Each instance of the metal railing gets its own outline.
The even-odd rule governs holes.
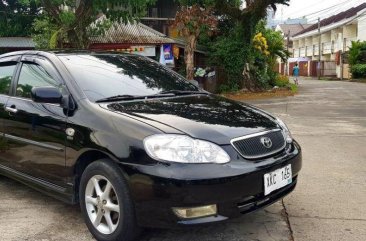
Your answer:
[[[303,47],[299,49],[299,56],[301,57],[305,57],[306,55],[306,49],[307,48]]]
[[[319,45],[313,45],[313,56],[318,56],[319,54]]]
[[[310,57],[313,56],[314,52],[313,54],[313,46],[306,46],[306,56]]]
[[[332,42],[324,42],[326,43],[322,43],[322,53],[325,54],[331,54],[332,52]]]

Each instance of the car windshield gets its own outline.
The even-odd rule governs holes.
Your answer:
[[[59,57],[65,64],[73,76],[75,80],[90,100],[94,102],[103,99],[115,96],[149,96],[168,91],[199,91],[199,88],[189,82],[181,76],[156,62],[145,57],[132,55],[104,54],[89,55],[81,54],[79,55],[59,55]]]

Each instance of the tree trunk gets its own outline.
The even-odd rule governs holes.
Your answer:
[[[188,37],[188,41],[185,47],[185,54],[186,72],[186,78],[189,80],[194,80],[194,52],[196,47],[197,37],[192,35]]]
[[[81,46],[80,45],[80,41],[78,36],[75,30],[73,29],[69,29],[66,34],[67,34],[67,39],[69,47],[74,48],[78,48],[78,50]]]
[[[87,49],[89,44],[88,39],[86,32],[84,28],[74,28],[76,29],[71,29],[67,31],[67,38],[70,46],[68,46],[72,48],[83,49]]]

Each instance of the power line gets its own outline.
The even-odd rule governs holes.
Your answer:
[[[309,9],[314,8],[314,5],[309,6],[306,8],[302,9],[298,11],[292,12],[289,14],[287,14],[287,15],[303,17],[304,16],[310,16],[321,12],[327,10],[331,8],[336,7],[345,3],[349,1],[349,0],[342,2],[337,4],[321,10],[314,12],[304,15],[298,16],[300,15],[296,15],[299,14],[304,11]]]
[[[296,11],[286,15],[297,16],[299,17],[296,18],[304,18],[311,19],[311,21],[315,21],[318,17],[324,18],[325,15],[330,16],[329,12],[334,12],[335,14],[341,11],[338,10],[341,10],[352,7],[359,4],[364,3],[365,0],[355,0],[349,1],[351,0],[347,0],[336,4],[316,11],[306,14],[300,16],[298,14],[307,10],[308,9],[312,8],[315,6],[311,6],[304,9],[299,10],[301,11]]]
[[[364,2],[364,0],[358,0],[354,1],[351,1],[353,2],[347,1],[338,5],[343,5],[341,6],[336,7],[336,4],[334,8],[333,7],[321,10],[323,11],[318,11],[319,13],[321,13],[313,17],[307,17],[308,21],[311,22],[315,22],[319,17],[324,19],[337,14],[348,9]],[[308,16],[310,16],[309,14]]]
[[[346,1],[345,1],[335,5],[329,7],[315,12],[308,14],[304,15],[306,16],[310,16],[323,12],[332,10],[334,8],[344,4],[350,1],[348,0]]]

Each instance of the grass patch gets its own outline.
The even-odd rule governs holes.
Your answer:
[[[350,82],[364,83],[366,83],[366,79],[351,79]]]
[[[298,92],[298,85],[291,83],[290,82],[289,86],[292,93],[295,94]]]
[[[298,92],[298,87],[294,84],[290,84],[289,87],[274,89],[269,90],[267,91],[253,92],[245,91],[241,91],[226,93],[225,93],[221,95],[227,98],[240,101],[241,100],[242,100],[263,99],[268,98],[282,97],[293,96]]]

